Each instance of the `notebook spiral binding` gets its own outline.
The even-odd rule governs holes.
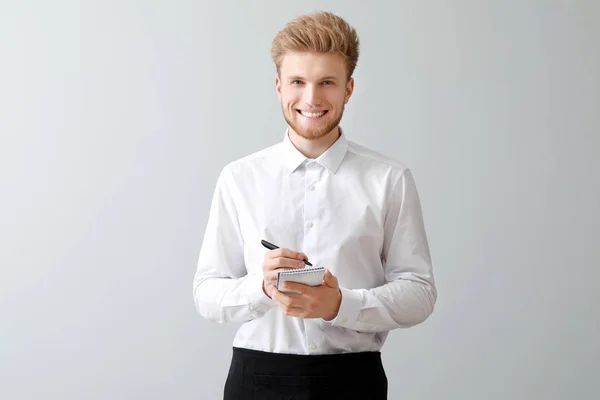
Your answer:
[[[298,270],[284,271],[280,271],[279,274],[286,275],[295,275],[308,273],[317,272],[324,270],[324,267],[318,267],[314,268],[310,268]]]

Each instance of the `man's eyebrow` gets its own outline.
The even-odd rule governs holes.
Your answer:
[[[296,76],[291,76],[287,79],[290,80],[306,80],[306,78],[300,76],[294,75]],[[319,79],[322,80],[335,80],[339,79],[338,77],[334,76],[326,76]]]

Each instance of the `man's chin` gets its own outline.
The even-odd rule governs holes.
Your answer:
[[[294,129],[294,130],[298,135],[307,140],[316,140],[321,138],[327,135],[327,132],[309,132],[299,129],[301,130]]]
[[[323,128],[315,128],[311,129],[309,128],[305,128],[301,126],[297,126],[291,125],[292,128],[298,135],[307,140],[317,140],[322,138],[328,135],[331,131],[335,129],[337,125],[335,126],[327,126]]]

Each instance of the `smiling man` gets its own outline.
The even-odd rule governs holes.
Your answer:
[[[387,399],[388,378],[381,361],[381,350],[389,332],[395,329],[412,327],[425,321],[433,311],[437,295],[418,193],[410,170],[401,163],[349,140],[339,125],[354,88],[353,75],[359,55],[359,41],[355,30],[338,16],[325,12],[301,16],[288,24],[274,38],[271,54],[277,70],[275,86],[288,127],[281,142],[228,164],[220,174],[214,194],[194,280],[194,300],[199,313],[210,321],[242,323],[233,341],[233,357],[224,390],[224,399]],[[276,289],[277,272],[303,268],[309,259],[313,265],[327,267],[322,284],[315,286],[287,281],[284,292]],[[262,238],[277,244],[279,248],[267,251],[260,245]]]
[[[338,135],[338,127],[344,111],[344,105],[348,103],[353,90],[354,79],[348,76],[349,72],[343,55],[338,53],[318,53],[293,50],[288,53],[279,54],[279,50],[274,50],[276,59],[279,65],[276,86],[284,117],[290,128],[290,133],[296,135],[296,139],[305,139],[313,148],[315,140],[319,140],[327,137],[328,141],[336,140]]]

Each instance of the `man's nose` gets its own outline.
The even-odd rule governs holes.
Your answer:
[[[308,84],[310,85],[306,85],[303,95],[303,100],[307,105],[316,106],[320,105],[321,101],[321,96],[319,88],[317,86]]]

